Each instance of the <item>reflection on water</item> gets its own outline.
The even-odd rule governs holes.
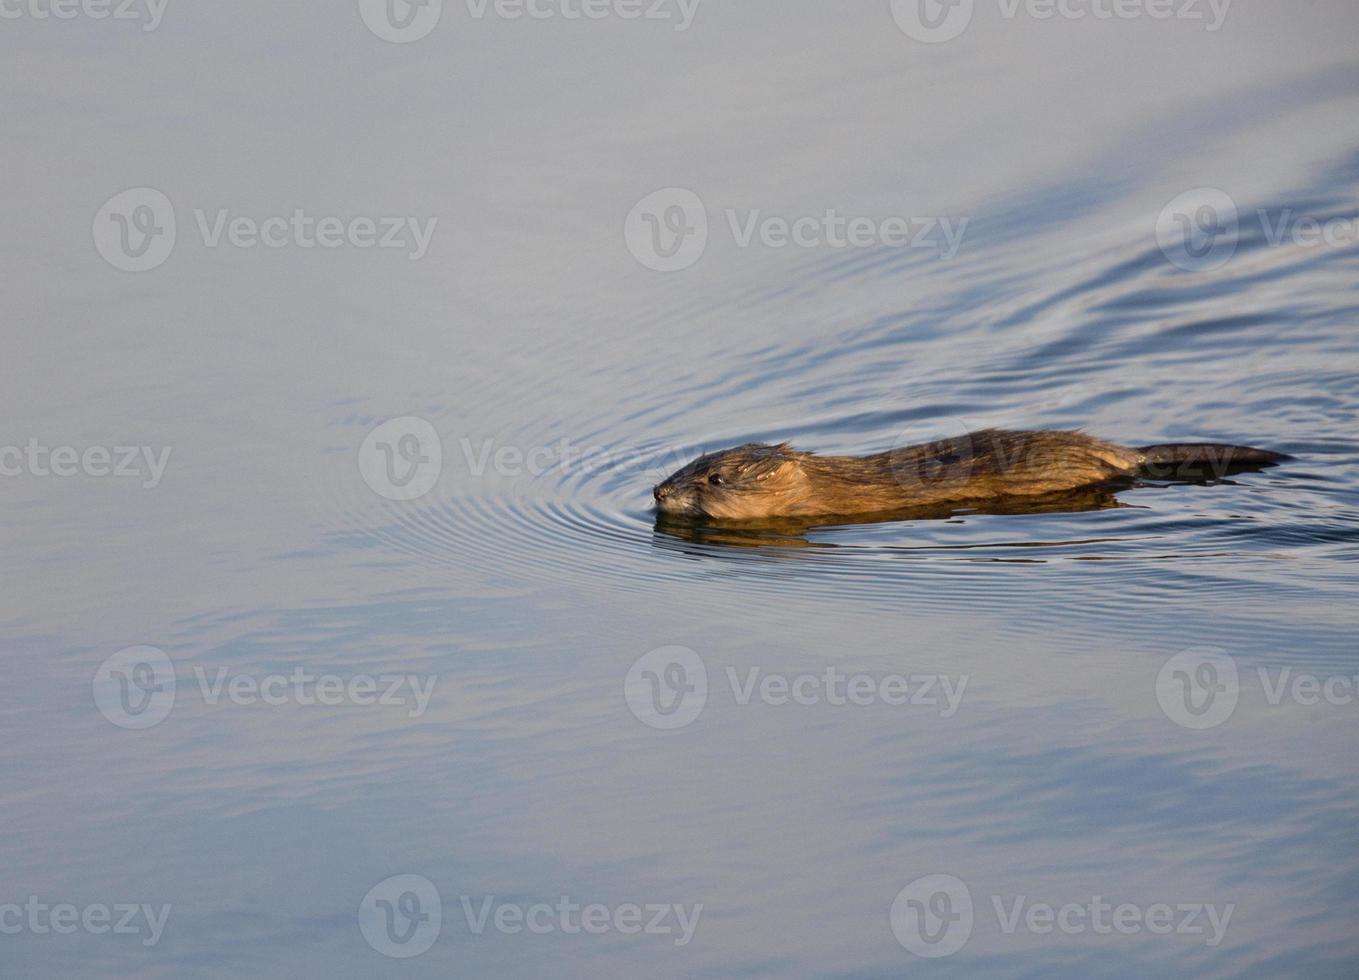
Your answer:
[[[0,958],[5,976],[901,976],[1350,976],[1359,957],[1354,688],[1359,507],[1359,244],[1346,237],[1359,199],[1359,81],[1350,4],[1238,5],[1211,36],[1190,21],[1004,18],[984,4],[957,40],[926,45],[899,32],[886,6],[791,1],[706,6],[683,33],[646,22],[477,18],[453,4],[423,39],[397,44],[323,4],[172,5],[154,32],[86,18],[5,21],[3,187],[10,352],[0,447],[147,447],[167,464],[159,481],[5,471],[1,714],[4,822]],[[853,455],[984,427],[1078,428],[1127,445],[1211,439],[1288,451],[1288,464],[1208,482],[1155,483],[1012,506],[741,526],[657,518],[649,488],[698,453],[753,440]],[[224,209],[257,223],[289,214],[441,218],[425,252],[208,244],[197,229]],[[968,218],[955,255],[927,249],[740,246],[729,218],[816,216]],[[114,193],[146,185],[173,202],[178,238],[158,269],[126,273],[103,261],[90,222]],[[658,273],[629,254],[624,219],[647,194],[688,187],[708,210],[708,247],[690,269]],[[43,930],[34,905],[171,907],[162,934]],[[1130,904],[1140,929],[1046,928],[1041,908]],[[515,914],[563,901],[606,908],[603,929],[514,929]],[[703,907],[691,939],[626,927],[626,904]],[[1153,907],[1232,906],[1221,933],[1151,929]],[[901,929],[954,939],[965,902],[971,930],[950,956],[918,957]],[[141,645],[165,652],[160,669],[109,657]]]

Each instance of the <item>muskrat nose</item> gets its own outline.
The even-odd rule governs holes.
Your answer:
[[[662,484],[653,488],[653,493],[654,497],[658,502],[664,499],[670,492],[670,488]]]

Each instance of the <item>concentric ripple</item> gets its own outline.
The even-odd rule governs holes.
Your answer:
[[[1176,267],[1160,253],[1150,232],[1155,220],[1120,226],[1039,227],[1017,248],[1010,223],[1016,206],[997,201],[994,245],[985,240],[946,269],[894,253],[814,262],[798,272],[799,295],[736,290],[685,306],[698,356],[647,358],[631,338],[600,332],[516,358],[512,376],[480,372],[460,380],[458,402],[426,412],[444,440],[445,472],[436,490],[415,502],[378,501],[361,486],[338,503],[347,521],[336,542],[420,568],[465,567],[488,579],[643,595],[674,589],[700,589],[708,606],[790,596],[947,612],[961,602],[1017,609],[1016,630],[1043,630],[1055,607],[1070,621],[1126,615],[1128,597],[1152,602],[1191,587],[1200,602],[1292,599],[1316,607],[1320,618],[1346,591],[1343,565],[1359,556],[1355,431],[1338,420],[1359,418],[1359,379],[1332,356],[1352,350],[1359,248],[1317,255],[1244,237],[1235,261],[1211,275]],[[1112,508],[1018,515],[960,514],[948,519],[818,527],[759,536],[719,527],[676,528],[656,521],[649,488],[696,454],[741,442],[790,439],[800,448],[845,453],[875,451],[957,429],[989,426],[1078,427],[1123,443],[1207,439],[1258,444],[1294,453],[1292,464],[1208,486],[1161,486],[1128,490]],[[532,470],[472,465],[478,447],[510,448],[545,462]],[[1323,199],[1355,195],[1354,171],[1334,167]],[[1258,209],[1279,212],[1319,192],[1303,188]],[[1060,246],[1073,235],[1091,244],[1075,260]],[[667,316],[636,329],[685,329]],[[721,322],[727,308],[741,309],[741,328]],[[1061,600],[1079,586],[1080,604]],[[637,358],[616,356],[625,342]]]

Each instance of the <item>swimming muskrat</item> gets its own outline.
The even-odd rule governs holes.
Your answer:
[[[1168,479],[1219,477],[1231,472],[1271,465],[1289,457],[1268,450],[1212,443],[1161,444],[1134,448],[1100,440],[1076,431],[1017,431],[991,429],[861,457],[818,455],[791,449],[787,443],[776,445],[751,443],[699,457],[656,486],[653,493],[661,513],[739,520],[808,516],[880,513],[915,507],[966,505],[1019,498],[1037,498],[1089,487],[1127,485],[1137,478]]]

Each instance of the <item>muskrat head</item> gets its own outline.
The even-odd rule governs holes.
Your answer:
[[[677,471],[653,489],[659,511],[670,514],[702,515],[728,519],[753,519],[787,511],[790,502],[803,491],[805,482],[798,459],[802,455],[790,449],[787,444],[773,445],[750,443],[700,457]]]

